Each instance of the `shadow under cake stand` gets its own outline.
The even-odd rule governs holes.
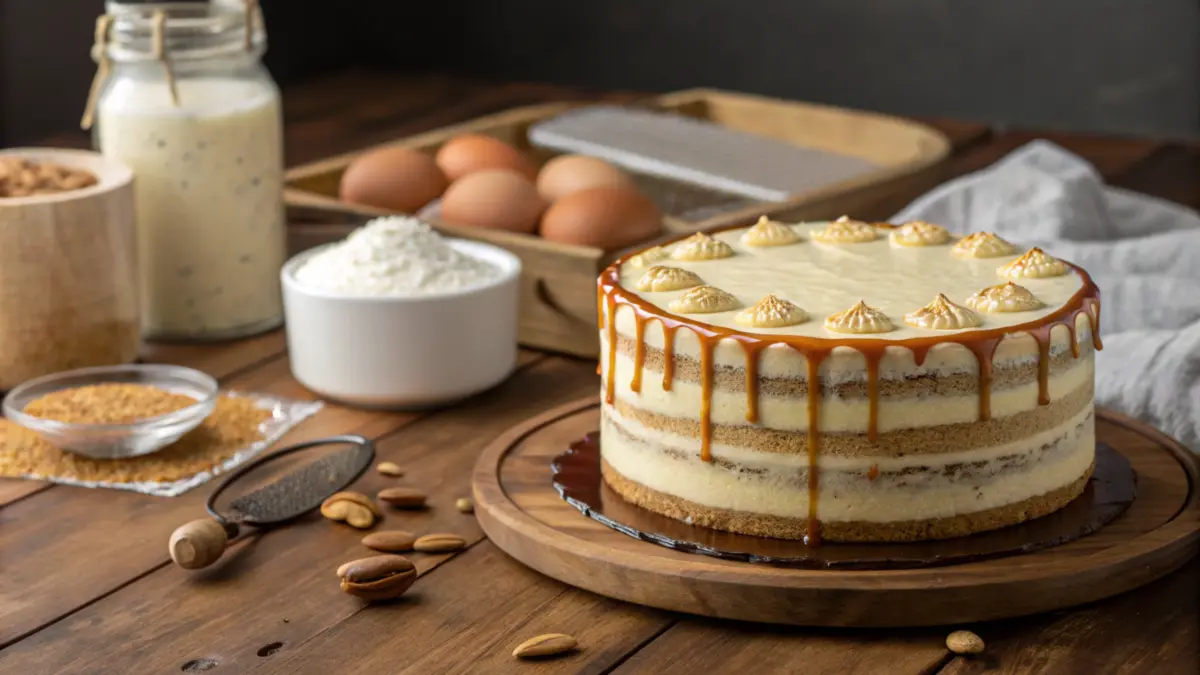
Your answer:
[[[811,569],[727,560],[673,549],[629,536],[588,517],[561,497],[552,483],[552,462],[570,446],[599,427],[599,397],[591,397],[557,408],[506,431],[482,453],[472,476],[476,513],[488,537],[509,555],[549,577],[602,595],[647,606],[721,618],[796,625],[899,627],[971,622],[1038,613],[1098,600],[1139,587],[1178,569],[1200,551],[1200,461],[1177,442],[1143,424],[1109,411],[1097,409],[1096,440],[1124,456],[1137,474],[1137,497],[1125,512],[1095,532],[1069,542],[1031,552],[983,560],[908,569]]]

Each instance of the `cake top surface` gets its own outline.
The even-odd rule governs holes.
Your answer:
[[[985,232],[959,237],[934,224],[915,222],[893,227],[842,218],[832,222],[784,223],[762,219],[756,225],[689,237],[625,257],[615,269],[623,293],[636,296],[666,315],[745,333],[833,339],[861,338],[891,341],[944,336],[1011,327],[1041,320],[1070,304],[1089,282],[1077,269],[1036,248],[1027,249]]]

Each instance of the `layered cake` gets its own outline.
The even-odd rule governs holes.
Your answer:
[[[601,453],[603,478],[622,498],[652,511],[698,525],[745,534],[790,539],[875,542],[950,538],[1011,525],[1058,510],[1084,491],[1094,462],[1093,383],[1099,307],[1098,290],[1084,271],[1037,248],[1023,249],[989,232],[957,237],[936,224],[915,222],[897,225],[852,221],[789,224],[762,219],[752,226],[692,236],[625,256],[599,278],[602,393]]]

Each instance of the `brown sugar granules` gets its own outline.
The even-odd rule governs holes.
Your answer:
[[[148,385],[120,383],[109,383],[70,388],[49,393],[30,402],[21,411],[35,417],[63,422],[95,424],[126,424],[173,412],[196,404],[197,400],[189,396],[174,393]]]
[[[214,411],[201,425],[175,443],[153,454],[135,458],[97,460],[59,450],[35,433],[5,420],[0,420],[0,476],[36,476],[99,482],[170,482],[183,479],[218,466],[249,445],[262,439],[261,425],[273,416],[271,411],[260,409],[251,398],[221,395],[217,400]]]

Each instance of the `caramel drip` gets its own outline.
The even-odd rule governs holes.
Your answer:
[[[1001,338],[997,337],[985,340],[959,343],[972,351],[977,359],[979,370],[978,388],[979,392],[979,421],[986,421],[991,419],[991,386],[993,378],[993,356]]]
[[[753,424],[758,422],[758,405],[759,391],[758,370],[761,349],[765,343],[757,342],[748,342],[742,341],[742,345],[744,349],[746,362],[745,370],[746,376],[745,385],[747,401],[746,421]]]
[[[1090,303],[1091,311],[1088,316],[1090,324],[1094,350],[1101,350],[1103,347],[1099,331],[1100,325],[1100,302],[1098,297],[1090,298]]]
[[[713,371],[712,362],[714,342],[697,335],[700,340],[701,410],[700,428],[701,436],[701,460],[707,462],[712,462],[711,445],[711,403],[713,391]]]
[[[876,443],[878,435],[879,389],[879,378],[880,362],[886,350],[860,350],[866,360],[867,374],[867,384],[869,404],[868,427],[868,439],[870,443]]]
[[[634,369],[630,384],[630,389],[636,393],[640,393],[644,364],[645,354],[644,331],[646,323],[646,318],[639,313],[635,313],[635,342]]]
[[[615,319],[616,301],[615,294],[607,294],[606,299],[605,326],[607,333],[607,346],[608,350],[607,361],[607,369],[605,375],[605,402],[610,405],[614,402],[615,368],[617,349],[616,318]]]
[[[915,365],[919,367],[923,365],[925,361],[929,351],[936,344],[919,344],[909,347],[914,359]]]
[[[1038,405],[1048,405],[1050,401],[1048,388],[1050,357],[1049,351],[1051,342],[1051,331],[1053,324],[1029,331],[1029,335],[1037,342],[1039,354],[1038,359]]]
[[[1074,358],[1078,358],[1080,355],[1080,350],[1077,339],[1077,329],[1076,322],[1081,310],[1076,312],[1071,316],[1071,320],[1065,324],[1069,332],[1071,350]]]
[[[804,353],[807,363],[807,423],[808,499],[808,516],[804,544],[815,547],[820,544],[821,525],[818,519],[819,481],[817,462],[819,447],[819,404],[821,397],[821,384],[819,370],[820,365],[829,351],[807,350]]]
[[[604,311],[606,299],[605,289],[602,284],[597,284],[597,324],[599,330],[605,328],[605,318]],[[603,361],[601,356],[597,363],[596,371],[597,375],[602,374]]]
[[[675,340],[675,334],[679,326],[677,325],[669,325],[665,322],[660,322],[663,326],[664,341],[663,354],[664,365],[663,366],[663,374],[662,389],[665,391],[670,391],[672,387],[675,364],[674,354]]]

